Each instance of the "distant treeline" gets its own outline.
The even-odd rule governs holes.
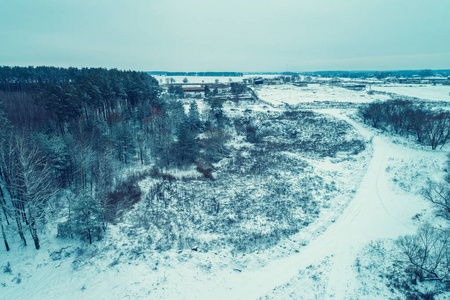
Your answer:
[[[128,90],[127,96],[134,93],[130,90],[144,89],[148,89],[149,85],[153,91],[155,86],[159,86],[155,79],[143,72],[129,71],[120,71],[116,69],[109,70],[102,68],[84,68],[80,69],[71,67],[70,68],[48,67],[44,66],[38,67],[18,67],[0,66],[0,91],[30,91],[30,88],[44,87],[48,84],[58,85],[60,86],[68,84],[80,88],[84,88],[88,85],[99,90],[104,97],[125,96],[123,91]]]
[[[221,77],[242,77],[244,73],[240,72],[175,72],[155,71],[151,71],[146,73],[153,75],[177,76],[202,76]]]
[[[306,72],[301,72],[300,75],[312,76],[333,77],[358,78],[365,78],[374,77],[378,78],[395,77],[411,77],[416,76],[425,77],[437,75],[441,75],[445,77],[450,75],[450,70],[435,70],[425,69],[423,70],[403,70],[381,71],[328,71]]]

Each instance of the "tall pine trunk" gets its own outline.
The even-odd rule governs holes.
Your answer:
[[[30,207],[28,207],[28,211],[29,225],[30,232],[34,242],[35,246],[35,247],[38,251],[40,248],[40,244],[37,232],[35,219],[33,215],[33,213]]]
[[[24,242],[24,246],[27,246],[27,243],[25,237],[23,233],[23,230],[20,218],[22,218],[21,217],[16,209],[15,212],[15,217],[17,225],[18,231],[20,237],[23,241]]]
[[[89,244],[92,244],[92,237],[91,230],[90,227],[87,231],[88,234]]]
[[[2,232],[3,239],[5,244],[6,250],[8,251],[10,250],[6,237],[6,235],[3,224],[1,212],[0,213],[0,224]]]
[[[2,209],[4,213],[6,219],[7,225],[11,225],[10,224],[8,217],[8,214],[5,207],[6,205],[6,203],[3,191],[0,185],[0,204],[2,207]]]
[[[31,222],[30,223],[30,229],[33,240],[34,240],[35,247],[38,251],[40,248],[40,244],[39,239],[37,233],[37,231],[34,220]]]

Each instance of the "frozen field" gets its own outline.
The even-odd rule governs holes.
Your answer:
[[[272,103],[274,105],[280,105],[285,103],[291,105],[309,102],[323,102],[327,101],[332,102],[342,102],[365,103],[371,102],[377,100],[386,100],[390,98],[388,95],[384,95],[374,94],[370,95],[365,91],[355,91],[339,87],[335,87],[327,85],[311,84],[306,87],[299,87],[291,85],[284,85],[264,86],[255,88],[255,92],[257,93],[258,97],[265,101]]]
[[[450,101],[450,86],[438,85],[429,85],[431,84],[423,85],[415,85],[393,84],[387,85],[375,85],[371,88],[376,91],[381,91],[405,96],[418,98],[426,100],[439,101]]]

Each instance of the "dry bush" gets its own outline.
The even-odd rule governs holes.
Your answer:
[[[128,179],[117,185],[113,192],[109,193],[106,198],[105,217],[107,221],[115,223],[122,217],[124,213],[132,209],[133,205],[139,201],[141,197],[141,190],[138,184],[138,182],[148,175],[143,173],[129,177]]]

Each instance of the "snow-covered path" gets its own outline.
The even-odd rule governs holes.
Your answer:
[[[358,298],[357,292],[354,287],[355,281],[352,266],[356,255],[368,242],[381,238],[394,238],[400,235],[412,233],[415,229],[411,221],[412,217],[426,205],[419,197],[396,189],[392,189],[393,185],[385,174],[389,159],[411,155],[420,150],[412,150],[391,143],[381,136],[376,136],[370,131],[336,111],[326,112],[346,121],[356,128],[366,138],[372,141],[373,151],[373,156],[365,176],[355,196],[343,213],[325,232],[299,251],[301,252],[273,262],[266,267],[255,271],[245,271],[241,273],[231,273],[218,280],[222,276],[216,277],[215,283],[206,282],[200,290],[193,289],[184,294],[188,298],[256,299],[266,295],[278,286],[285,284],[301,270],[313,264],[318,264],[327,257],[331,257],[332,269],[329,275],[326,291],[327,297],[339,299]]]

